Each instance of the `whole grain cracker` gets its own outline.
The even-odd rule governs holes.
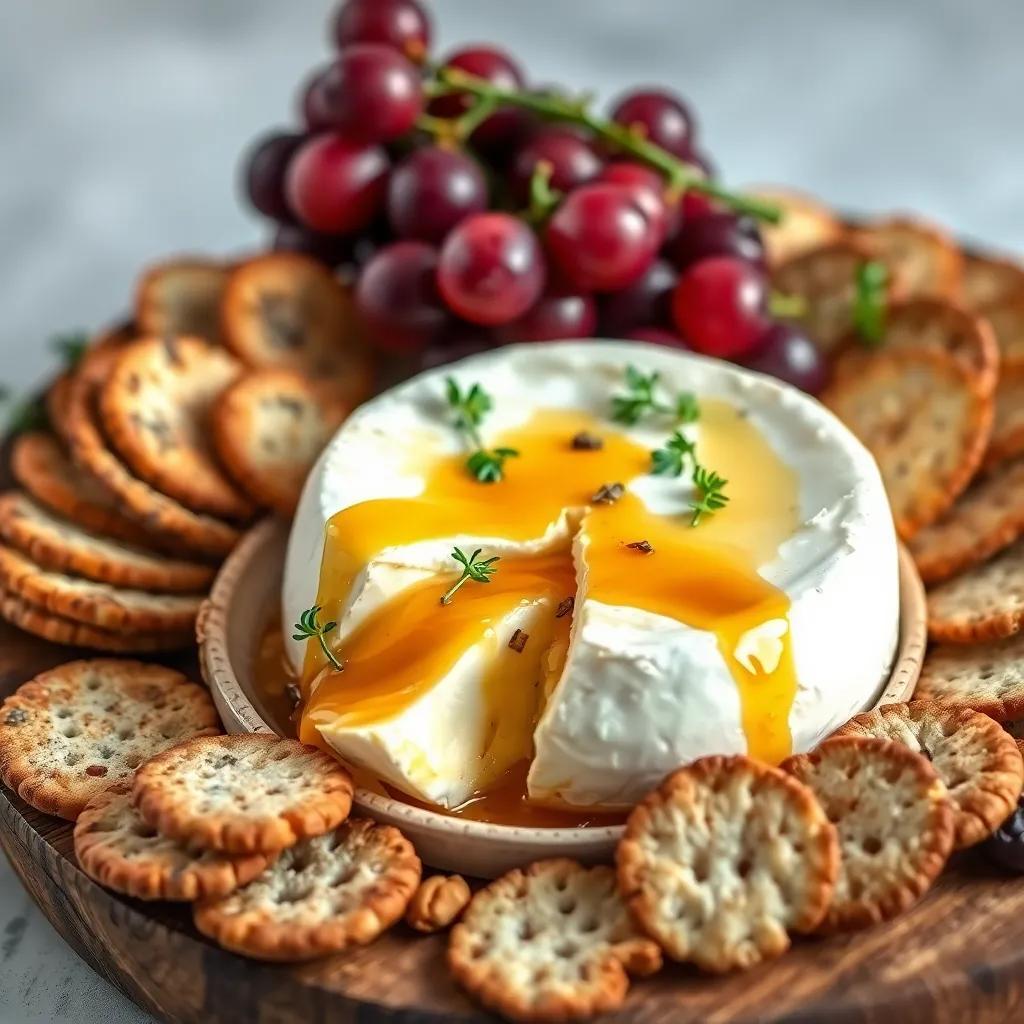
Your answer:
[[[746,193],[774,203],[781,211],[782,216],[777,224],[763,223],[760,228],[769,261],[774,267],[791,258],[839,239],[845,232],[844,226],[827,206],[813,197],[792,189],[770,186],[757,186]]]
[[[133,807],[131,783],[123,779],[92,798],[77,819],[74,831],[74,848],[78,862],[87,875],[106,887],[134,898],[145,900],[192,901],[222,898],[262,874],[270,862],[268,857],[258,854],[236,857],[182,846],[162,836],[144,822]]]
[[[939,701],[916,701],[908,704],[891,704],[859,715],[835,732],[835,736],[871,736],[901,743],[929,759],[945,786],[953,806],[954,848],[960,849],[976,844],[988,836],[1008,815],[1015,806],[1024,780],[1024,763],[1012,737],[988,716],[969,709],[947,706]]]
[[[470,901],[472,894],[468,884],[461,875],[433,875],[423,880],[413,896],[406,910],[405,921],[413,929],[422,933],[434,933],[450,926],[460,917]]]
[[[1008,461],[1024,454],[1024,359],[1011,362],[1004,361],[995,392],[995,407],[992,433],[984,461],[984,468],[990,471]]]
[[[875,738],[851,736],[829,739],[812,752],[789,758],[780,766],[810,788],[838,833],[840,851],[839,872],[829,909],[818,930],[828,932],[865,928],[896,916],[921,897],[941,871],[951,851],[954,837],[953,812],[943,783],[927,759],[901,744]]]
[[[246,956],[269,961],[301,961],[369,943],[401,918],[420,881],[421,865],[412,846],[397,829],[363,820],[348,820],[334,830],[285,850],[263,875],[223,899],[197,904],[193,915],[198,930],[227,949]]]
[[[213,580],[214,570],[210,565],[177,559],[103,537],[55,516],[19,491],[0,495],[0,537],[18,551],[45,569],[72,574],[113,585],[164,592],[203,592]]]
[[[213,441],[218,455],[233,477],[254,501],[285,516],[293,514],[309,470],[346,415],[347,407],[323,386],[317,386],[295,371],[266,369],[253,371],[240,379],[220,396],[214,406],[211,419]]]
[[[808,788],[778,769],[741,756],[711,756],[677,770],[632,810],[617,851],[619,885],[635,918],[671,957],[717,972],[748,967],[784,952],[790,946],[790,932],[812,932],[825,916],[838,872],[838,839],[835,831]]]
[[[979,645],[941,645],[933,647],[926,656],[914,695],[915,700],[939,700],[978,711],[999,722],[1024,718],[1024,634],[1018,634],[1005,640]]]
[[[120,352],[100,393],[99,410],[103,427],[115,450],[134,473],[160,491],[195,511],[241,521],[250,518],[255,510],[218,464],[210,443],[209,412],[215,400],[243,371],[242,365],[225,350],[195,337],[140,338]]]
[[[244,734],[203,738],[183,744],[146,763],[134,780],[136,801],[143,818],[164,835],[184,843],[235,854],[256,852],[274,853],[305,839],[329,832],[349,815],[353,789],[350,774],[331,756],[297,741],[264,734]]]
[[[185,257],[154,264],[141,277],[137,287],[135,303],[135,320],[140,334],[162,336],[198,336],[213,342],[220,342],[220,307],[231,266],[210,259]]]
[[[587,868],[574,861],[561,858],[536,862],[526,868],[513,870],[479,891],[451,933],[447,961],[456,981],[488,1008],[517,1021],[557,1021],[583,1019],[621,1006],[629,989],[629,975],[644,976],[659,970],[663,958],[656,944],[638,932],[617,889],[614,870],[604,866]]]
[[[995,305],[1024,295],[1024,266],[1013,257],[995,257],[965,252],[964,257],[963,290],[964,299],[970,307],[986,313]]]
[[[113,782],[129,775],[147,758],[184,739],[218,733],[219,718],[207,691],[170,668],[129,660],[95,659],[70,662],[43,673],[23,685],[0,705],[0,778],[24,800],[43,812],[74,820],[90,800]]]

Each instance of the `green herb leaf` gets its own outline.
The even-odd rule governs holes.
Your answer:
[[[316,638],[323,652],[336,671],[341,671],[344,667],[342,663],[328,646],[325,637],[336,628],[337,623],[333,621],[320,625],[317,620],[321,607],[317,605],[302,611],[299,621],[292,627],[296,630],[292,638],[297,641],[301,641]]]
[[[505,447],[500,447],[492,450],[479,449],[471,454],[467,460],[467,467],[472,475],[479,481],[485,483],[495,483],[503,479],[505,461],[509,458],[519,456],[518,450]]]
[[[676,403],[676,414],[679,421],[685,424],[695,422],[699,419],[700,413],[700,409],[697,397],[693,392],[682,392],[677,396]]]
[[[658,403],[655,399],[654,391],[659,377],[657,371],[645,376],[633,365],[627,365],[625,373],[625,381],[628,392],[623,395],[612,396],[612,420],[633,426],[649,413],[667,411],[665,406]]]
[[[478,442],[477,431],[485,416],[491,409],[493,404],[490,396],[479,383],[473,383],[464,393],[453,377],[447,377],[446,382],[447,400],[455,415],[454,424],[456,428],[470,435],[473,440]]]
[[[446,605],[450,603],[457,592],[464,584],[470,581],[486,584],[491,582],[491,576],[497,571],[494,563],[500,560],[500,556],[495,556],[485,559],[479,559],[482,549],[477,549],[468,557],[460,548],[455,547],[452,552],[451,557],[464,568],[458,580],[441,598],[441,604]]]
[[[695,464],[694,469],[693,480],[698,492],[697,501],[691,502],[690,507],[693,511],[691,526],[697,527],[703,515],[711,515],[725,507],[729,500],[728,496],[724,494],[724,489],[728,481],[713,471],[699,464]]]
[[[50,347],[53,352],[60,356],[66,368],[70,369],[77,365],[89,346],[89,335],[83,331],[74,331],[55,335],[50,340]]]
[[[652,463],[651,473],[655,475],[680,476],[685,469],[687,460],[695,457],[695,448],[694,443],[686,438],[680,431],[677,431],[666,441],[664,447],[651,451]]]
[[[865,344],[874,347],[880,344],[884,335],[888,276],[888,269],[883,263],[876,261],[867,261],[859,267],[856,276],[856,292],[853,309],[853,320],[856,333]]]
[[[17,434],[47,428],[49,421],[47,411],[43,401],[39,398],[22,400],[12,407],[7,420],[7,429],[10,433]],[[8,392],[7,398],[11,397]]]

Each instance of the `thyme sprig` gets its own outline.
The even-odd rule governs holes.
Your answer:
[[[695,447],[694,442],[685,437],[681,431],[675,431],[661,448],[656,449],[651,452],[652,463],[651,474],[680,477],[691,459],[696,466]]]
[[[463,567],[460,577],[442,597],[440,603],[445,606],[450,603],[460,588],[470,581],[486,584],[491,582],[491,577],[497,570],[494,563],[500,560],[500,556],[495,556],[485,559],[479,559],[482,549],[476,549],[468,557],[460,548],[455,547],[452,552],[451,557]]]
[[[326,643],[326,636],[335,629],[337,624],[334,620],[321,625],[317,620],[321,609],[318,604],[301,612],[299,622],[292,627],[297,631],[293,634],[293,640],[300,641],[316,638],[324,654],[333,666],[336,671],[340,671],[345,667]]]
[[[694,467],[693,480],[699,496],[689,506],[693,511],[691,526],[696,527],[704,515],[712,515],[727,505],[729,498],[723,491],[728,481],[712,470],[698,463]]]
[[[700,413],[697,397],[691,392],[682,392],[676,396],[673,404],[668,404],[658,397],[657,388],[660,375],[656,371],[646,375],[632,365],[627,365],[625,372],[626,393],[612,396],[612,420],[629,425],[635,425],[646,416],[654,414],[671,414],[681,423],[696,422]]]
[[[887,267],[879,261],[866,261],[858,268],[856,276],[856,291],[853,308],[853,322],[856,333],[863,343],[871,347],[876,347],[881,343],[885,328],[887,289],[889,276]]]
[[[448,404],[454,415],[453,424],[466,438],[473,450],[466,460],[467,470],[481,483],[495,483],[503,479],[505,460],[519,455],[519,450],[509,447],[485,448],[479,430],[485,416],[493,408],[493,400],[479,383],[474,383],[464,392],[455,379],[449,376],[446,380],[446,396]]]

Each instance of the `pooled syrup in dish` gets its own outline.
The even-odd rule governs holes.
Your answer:
[[[367,564],[387,548],[461,535],[536,540],[569,509],[583,536],[588,598],[607,604],[643,609],[713,633],[738,690],[749,754],[775,764],[790,753],[789,714],[797,689],[789,636],[787,595],[758,575],[758,568],[770,562],[797,524],[798,479],[741,411],[724,401],[703,401],[697,457],[727,480],[728,507],[692,528],[689,513],[668,517],[651,513],[627,485],[650,472],[651,454],[608,423],[581,412],[540,410],[522,425],[487,442],[520,450],[520,457],[507,461],[503,481],[483,485],[467,472],[464,454],[436,458],[423,469],[424,489],[418,497],[371,500],[340,510],[327,524],[318,595],[322,621],[340,619],[356,579]],[[382,721],[401,712],[444,677],[462,653],[488,636],[492,623],[524,600],[545,596],[555,605],[576,592],[575,572],[569,550],[527,557],[502,557],[489,584],[466,583],[448,606],[439,603],[457,573],[409,587],[374,612],[334,647],[345,669],[319,675],[327,662],[315,641],[308,644],[301,683],[306,700],[299,731],[303,741],[323,745],[316,723],[341,720],[352,725]],[[485,683],[494,722],[507,713],[502,686]],[[628,487],[619,500],[604,504],[591,500],[602,485],[613,483]],[[572,438],[582,430],[603,440],[599,450],[573,450]],[[645,540],[654,550],[646,554],[628,545]],[[556,632],[569,627],[569,615],[556,622]],[[490,780],[494,788],[507,781],[507,772]]]

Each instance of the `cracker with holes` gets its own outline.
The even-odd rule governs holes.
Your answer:
[[[963,280],[963,299],[970,307],[988,314],[994,306],[1024,295],[1024,266],[1018,260],[1008,257],[1003,258],[966,253],[964,257]]]
[[[349,293],[325,266],[311,257],[299,253],[279,252],[254,258],[236,268],[230,278],[223,305],[224,342],[244,362],[253,367],[291,369],[319,381],[330,378],[336,381],[339,397],[351,408],[369,395],[374,372]]]
[[[928,630],[931,640],[950,643],[975,644],[1011,636],[1019,632],[1024,624],[1024,541],[1019,540],[996,557],[934,587],[928,594]]]
[[[1024,359],[1013,362],[1004,362],[995,392],[995,406],[993,427],[988,449],[984,461],[984,467],[990,471],[1008,461],[1024,454]]]
[[[891,273],[899,277],[904,294],[909,298],[930,297],[956,300],[961,294],[963,271],[963,260],[959,248],[942,229],[916,218],[891,217],[872,222],[851,230],[852,237],[868,251],[873,259],[878,259],[890,268]]]
[[[524,869],[513,870],[476,893],[461,921],[452,931],[447,961],[456,980],[486,1007],[512,1020],[543,1021],[583,1019],[621,1006],[629,989],[629,975],[644,976],[659,970],[662,959],[658,946],[638,930],[617,890],[614,870],[604,866],[587,868],[574,861],[562,858],[536,862]]]
[[[747,193],[776,204],[781,212],[781,218],[777,224],[762,223],[760,229],[770,263],[774,266],[782,263],[791,258],[839,239],[844,233],[844,227],[829,208],[815,198],[791,189],[772,187],[756,187]]]
[[[363,820],[349,820],[326,834],[306,840],[284,851],[263,875],[223,899],[197,904],[193,917],[198,930],[222,946],[242,955],[266,961],[300,961],[335,953],[354,946],[365,945],[400,920],[421,879],[421,865],[411,844],[397,829]]]
[[[902,744],[868,737],[850,736],[828,740],[811,753],[791,757],[780,766],[810,788],[838,833],[840,850],[839,871],[829,909],[818,930],[829,932],[865,928],[896,916],[921,897],[941,871],[951,851],[954,837],[953,812],[942,782],[927,759]]]
[[[219,733],[219,719],[207,691],[172,669],[130,660],[96,659],[71,662],[39,675],[18,689],[0,705],[0,779],[36,809],[74,821],[88,802],[114,782],[131,774],[144,760],[185,739]]]
[[[982,645],[940,645],[931,648],[926,656],[914,695],[915,700],[937,700],[978,711],[999,722],[1024,718],[1024,633],[1004,640]]]
[[[986,448],[992,420],[992,396],[979,389],[967,371],[952,356],[937,352],[905,349],[879,353],[864,361],[861,373],[841,375],[821,398],[866,446],[878,462],[899,533],[906,540],[941,516],[963,491],[978,468]]]
[[[909,548],[924,582],[928,584],[938,583],[981,563],[1006,548],[1024,534],[1024,458],[1002,467],[997,473],[976,480],[940,519],[919,531],[910,541]]]
[[[807,787],[779,769],[739,756],[711,756],[677,770],[631,812],[617,854],[619,885],[637,922],[676,960],[693,962],[705,970],[717,972],[750,967],[787,950],[791,933],[811,933],[825,916],[838,872],[838,844],[836,831]]]
[[[163,594],[111,586],[45,569],[10,547],[0,544],[0,586],[24,600],[48,612],[110,631],[167,633],[186,630],[194,625],[202,600],[202,595],[167,593]]]
[[[121,352],[100,392],[99,409],[104,429],[116,451],[139,477],[192,510],[237,520],[249,518],[255,510],[218,464],[209,442],[209,413],[214,400],[242,373],[242,365],[224,350],[196,337],[140,338]]]
[[[271,861],[266,855],[254,854],[238,857],[183,846],[162,836],[144,822],[133,805],[131,782],[122,780],[91,799],[77,819],[74,831],[74,850],[80,866],[90,877],[112,890],[142,900],[194,901],[222,898],[262,874]]]
[[[196,739],[169,751],[145,764],[135,778],[136,801],[143,818],[165,835],[181,842],[235,854],[256,852],[275,853],[305,839],[327,833],[347,817],[352,801],[352,781],[347,771],[329,755],[297,742],[262,733]]]
[[[211,260],[196,258],[169,260],[150,267],[139,281],[135,301],[135,321],[140,334],[160,336],[198,336],[216,344],[220,339],[220,305],[230,270],[229,266]]]
[[[117,586],[166,592],[197,592],[207,590],[215,571],[209,565],[172,558],[138,547],[114,541],[86,530],[49,512],[20,491],[0,495],[0,536],[13,548],[47,570],[66,573]]]
[[[254,371],[240,379],[220,396],[213,409],[211,424],[216,451],[232,476],[255,502],[286,516],[293,514],[309,470],[347,413],[346,405],[324,386],[318,386],[294,371],[268,369]]]
[[[954,848],[960,849],[974,845],[988,836],[1006,818],[1016,805],[1024,777],[1024,763],[1013,739],[997,722],[978,712],[933,701],[917,701],[907,704],[892,704],[858,715],[833,735],[840,736],[869,736],[901,743],[930,761],[944,784],[953,806]]]
[[[449,927],[460,917],[470,901],[472,894],[468,884],[460,875],[434,875],[423,880],[406,909],[405,920],[410,927],[421,933],[433,933]]]

